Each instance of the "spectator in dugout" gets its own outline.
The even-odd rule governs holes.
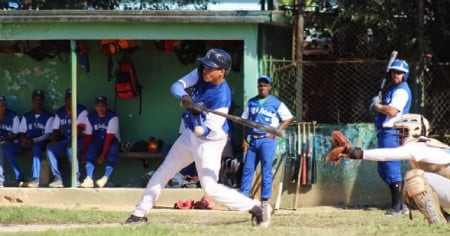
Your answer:
[[[21,147],[23,151],[28,150],[32,150],[32,176],[30,181],[24,186],[34,188],[39,187],[39,183],[41,170],[41,160],[45,157],[41,154],[43,153],[51,135],[54,116],[55,115],[44,108],[44,91],[40,90],[34,90],[32,93],[32,109],[24,114],[19,125],[19,138]]]
[[[107,98],[103,96],[99,96],[95,98],[94,112],[90,112],[87,117],[84,142],[83,145],[83,151],[85,158],[86,177],[79,187],[90,188],[94,187],[93,175],[94,173],[96,163],[101,165],[106,159],[106,165],[104,175],[95,182],[95,185],[100,188],[105,186],[116,164],[120,150],[119,119],[117,115],[112,111],[108,109]]]
[[[14,155],[20,151],[20,146],[18,140],[19,125],[20,121],[19,117],[17,113],[7,108],[7,100],[5,96],[0,95],[0,187],[4,186],[5,179],[3,167],[4,157],[6,157],[11,165],[15,175],[17,183],[20,187],[24,182],[24,175],[20,169],[16,159]]]

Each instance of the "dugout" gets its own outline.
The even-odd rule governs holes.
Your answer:
[[[104,39],[125,39],[136,40],[137,46],[130,55],[134,64],[138,78],[143,87],[142,98],[142,112],[139,111],[139,99],[125,100],[117,100],[115,108],[120,120],[120,130],[122,141],[132,143],[153,136],[164,141],[165,146],[169,146],[177,137],[182,110],[177,100],[173,98],[169,91],[170,85],[197,65],[195,58],[204,53],[197,50],[187,50],[181,55],[161,44],[168,41],[190,42],[183,47],[194,47],[200,43],[206,48],[213,47],[215,43],[235,46],[230,51],[233,57],[233,69],[227,79],[232,89],[235,106],[235,114],[242,113],[242,104],[256,93],[256,78],[260,71],[260,25],[271,24],[282,25],[288,22],[283,12],[271,11],[87,11],[69,10],[51,11],[41,10],[39,11],[6,11],[0,13],[0,60],[2,71],[0,93],[8,98],[8,107],[21,114],[31,109],[31,92],[35,89],[44,89],[47,93],[46,106],[51,112],[62,105],[65,90],[71,87],[79,103],[85,105],[88,109],[92,109],[94,96],[102,95],[108,98],[110,108],[114,109],[115,85],[108,59],[112,60],[112,67],[116,66],[125,52],[119,52],[109,58],[99,50],[100,41]],[[110,180],[118,186],[139,186],[139,177],[159,164],[162,154],[138,155],[123,155]],[[37,43],[50,46],[46,48],[50,56],[33,57],[23,51]],[[86,61],[81,63],[79,53],[74,53],[80,45],[88,49],[89,71],[86,67]],[[20,158],[25,175],[29,174],[31,160]],[[9,165],[5,163],[6,173],[10,174]],[[236,128],[236,137],[240,137],[240,129]]]

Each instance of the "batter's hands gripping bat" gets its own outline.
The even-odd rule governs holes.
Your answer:
[[[386,68],[386,72],[384,77],[380,85],[378,93],[379,101],[382,101],[382,93],[384,89],[387,79],[390,65],[391,65],[396,58],[397,58],[398,52],[394,50],[395,51],[392,51],[387,65]]]
[[[253,121],[241,118],[241,117],[236,116],[217,111],[206,108],[203,108],[203,111],[215,114],[226,118],[232,121],[240,124],[247,127],[259,129],[267,132],[268,133],[278,137],[284,137],[285,133],[284,130],[283,130],[273,127],[266,125]]]

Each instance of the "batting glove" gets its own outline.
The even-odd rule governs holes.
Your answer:
[[[378,96],[376,96],[372,98],[372,101],[369,107],[369,113],[375,112],[375,110],[374,110],[376,105],[381,103],[380,102],[380,101]]]
[[[205,112],[206,106],[203,104],[205,103],[199,102],[201,103],[197,103],[193,104],[191,111],[192,114],[196,116],[203,112],[204,110]]]
[[[192,108],[194,104],[193,105],[193,101],[191,97],[192,96],[187,95],[183,95],[185,96],[182,96],[181,101],[181,106],[186,109],[188,109]]]

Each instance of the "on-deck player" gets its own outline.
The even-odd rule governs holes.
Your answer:
[[[181,99],[182,105],[186,109],[183,115],[183,122],[188,128],[184,129],[171,148],[164,161],[151,178],[142,196],[126,221],[127,224],[147,222],[146,216],[153,207],[161,192],[163,187],[177,172],[194,161],[202,188],[209,197],[233,209],[244,211],[249,211],[258,226],[266,227],[270,224],[268,216],[270,209],[266,208],[267,211],[263,211],[261,204],[258,200],[251,199],[235,190],[218,183],[218,176],[221,165],[221,153],[227,141],[228,123],[225,118],[211,113],[202,112],[203,107],[222,112],[227,114],[231,103],[231,92],[225,77],[231,67],[231,58],[229,54],[221,49],[214,48],[207,51],[206,55],[198,59],[201,65],[177,81],[171,87],[171,92],[176,98]],[[189,88],[189,95],[185,90]]]
[[[408,113],[411,105],[411,92],[407,82],[409,71],[409,67],[405,60],[397,60],[393,61],[389,67],[389,75],[391,79],[391,85],[383,96],[382,101],[378,101],[378,96],[373,98],[369,110],[376,112],[375,123],[377,130],[378,147],[382,148],[387,147],[398,147],[400,144],[398,136],[398,130],[392,128],[395,120],[403,114]],[[393,216],[407,213],[408,211],[401,201],[401,186],[402,182],[401,161],[396,160],[392,161],[378,162],[378,173],[382,180],[388,185],[391,192],[391,208],[384,214],[387,216]]]

